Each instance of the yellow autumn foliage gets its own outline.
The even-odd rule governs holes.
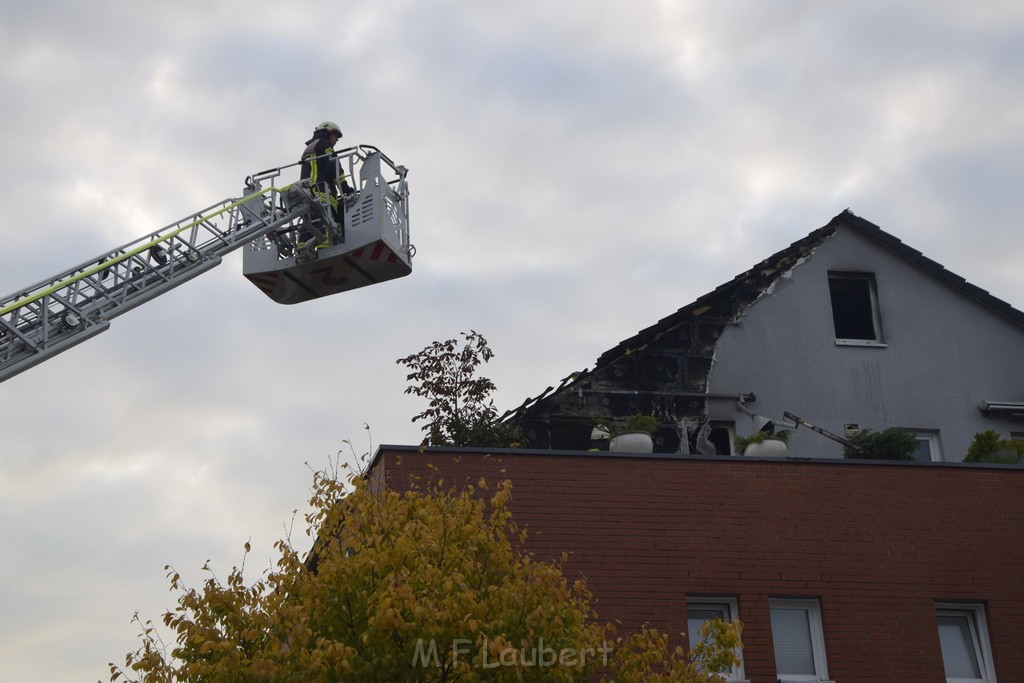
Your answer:
[[[352,478],[348,485],[326,472],[315,472],[307,532],[315,541],[305,558],[287,541],[277,542],[277,564],[248,586],[237,566],[223,582],[212,575],[200,589],[185,587],[178,572],[167,566],[171,589],[180,591],[177,607],[163,616],[163,625],[174,634],[169,646],[152,623],[143,622],[140,647],[126,656],[123,667],[111,663],[111,681],[332,681],[432,682],[451,681],[636,681],[698,683],[723,680],[711,672],[729,669],[739,646],[740,623],[711,622],[705,640],[688,653],[669,649],[667,636],[648,628],[623,638],[615,638],[613,625],[599,623],[584,580],[566,581],[561,562],[542,562],[512,542],[524,538],[507,507],[512,487],[506,480],[490,491],[486,482],[454,490],[438,483],[417,491],[372,490],[365,478]]]

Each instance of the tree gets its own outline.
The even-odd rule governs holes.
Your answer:
[[[667,635],[646,626],[624,639],[619,639],[609,666],[616,683],[722,683],[725,679],[721,673],[740,663],[736,654],[741,646],[742,623],[715,619],[705,623],[696,635],[697,643],[688,652],[679,646],[670,651]]]
[[[688,658],[680,648],[669,654],[665,636],[648,628],[626,639],[612,639],[612,627],[596,621],[585,581],[568,582],[558,562],[544,562],[518,549],[525,537],[508,510],[511,485],[506,481],[491,489],[485,482],[455,490],[439,480],[422,490],[376,490],[364,478],[354,478],[347,489],[334,474],[315,472],[307,531],[316,541],[305,561],[288,541],[279,541],[277,565],[248,586],[244,579],[244,562],[221,583],[212,573],[200,590],[185,587],[178,572],[167,566],[172,589],[180,592],[176,609],[164,615],[163,624],[174,633],[174,645],[167,645],[152,622],[142,622],[141,646],[126,656],[124,668],[111,664],[111,680],[182,681],[585,681],[602,670],[617,681],[669,681],[696,683],[723,680],[708,672],[730,667],[739,638],[739,624],[719,622]]]
[[[463,341],[452,339],[434,342],[418,352],[395,362],[411,369],[406,379],[410,382],[404,393],[428,398],[428,408],[412,418],[413,422],[426,420],[423,429],[427,434],[427,443],[431,445],[495,447],[510,447],[518,445],[521,435],[518,428],[500,421],[490,395],[497,389],[490,379],[477,375],[477,368],[483,363],[489,362],[494,355],[482,334],[472,331],[461,334]]]

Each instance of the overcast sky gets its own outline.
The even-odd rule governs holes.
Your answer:
[[[0,0],[0,202],[0,294],[9,294],[238,193],[248,173],[295,161],[316,122],[340,122],[348,144],[372,144],[409,169],[414,272],[406,278],[296,306],[275,305],[241,276],[241,253],[231,254],[218,269],[114,321],[109,331],[0,385],[0,658],[6,680],[75,681],[106,679],[106,664],[138,645],[132,613],[155,620],[174,603],[162,567],[170,562],[195,586],[207,558],[223,578],[251,538],[250,569],[265,569],[294,509],[305,510],[311,466],[321,467],[350,440],[359,454],[383,443],[418,444],[420,400],[403,395],[405,372],[394,360],[471,328],[483,333],[497,355],[485,371],[498,385],[498,409],[511,408],[594,361],[600,353],[826,223],[846,207],[1017,308],[1024,308],[1024,243],[1018,202],[1024,166],[1024,3],[1010,1],[745,1],[597,0],[312,2]]]

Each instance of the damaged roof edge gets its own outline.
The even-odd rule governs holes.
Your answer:
[[[751,268],[653,324],[601,354],[595,362],[593,368],[571,373],[564,379],[557,390],[549,387],[536,397],[527,399],[516,408],[506,412],[500,419],[505,420],[521,414],[564,389],[586,379],[593,373],[618,361],[622,358],[645,347],[648,342],[690,320],[703,314],[725,299],[732,297],[737,289],[755,276],[764,277],[763,273],[795,253],[805,255],[801,248],[808,244],[815,246],[837,230],[839,220],[845,214],[840,214],[827,224],[786,248],[759,262]],[[776,278],[771,278],[756,290],[755,301]],[[778,271],[777,277],[783,273]]]
[[[621,342],[601,355],[595,364],[595,370],[608,365],[634,350],[642,348],[654,336],[671,329],[699,314],[700,309],[712,307],[726,298],[735,296],[738,289],[745,285],[754,285],[754,300],[758,299],[776,280],[792,268],[838,230],[845,216],[854,216],[847,210],[832,219],[829,223],[759,262],[713,290],[633,336]]]
[[[771,291],[778,279],[795,268],[842,227],[849,227],[893,251],[951,287],[960,291],[1024,328],[1024,313],[945,268],[874,224],[845,209],[826,224],[768,257],[714,289],[601,354],[592,368],[570,373],[555,389],[548,387],[541,395],[523,402],[519,407],[505,413],[502,419],[518,414],[545,399],[587,378],[592,374],[643,348],[650,342],[726,300],[733,299],[745,288],[749,294],[754,294],[753,299],[744,306],[744,310]]]

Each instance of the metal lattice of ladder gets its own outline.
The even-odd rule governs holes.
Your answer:
[[[111,319],[217,266],[224,255],[263,234],[298,218],[298,211],[285,211],[277,195],[287,189],[270,187],[238,199],[228,199],[23,290],[0,301],[0,382],[107,329]]]
[[[332,156],[340,174],[355,181],[358,191],[345,211],[347,229],[337,223],[326,206],[311,191],[309,179],[279,184],[285,168],[294,172],[301,162],[262,171],[247,177],[242,199],[228,199],[0,300],[0,382],[7,379],[109,328],[110,320],[219,265],[224,255],[248,243],[243,259],[243,274],[278,303],[295,303],[409,275],[414,249],[409,241],[407,168],[395,164],[374,147],[362,145],[343,150]],[[316,235],[302,249],[301,234]]]

